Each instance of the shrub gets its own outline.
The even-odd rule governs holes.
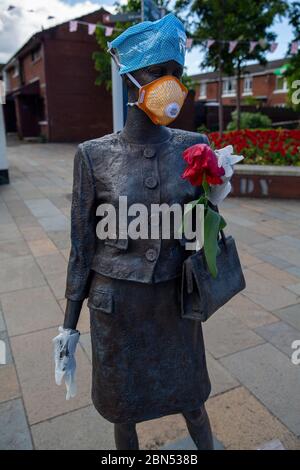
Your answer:
[[[259,112],[255,113],[246,112],[242,112],[241,114],[240,129],[262,129],[269,128],[273,125],[271,119],[267,116]],[[235,111],[231,113],[232,121],[228,124],[227,129],[228,131],[232,131],[237,129],[237,112]]]

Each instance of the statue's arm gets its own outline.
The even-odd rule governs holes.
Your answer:
[[[71,248],[68,265],[65,295],[67,302],[65,311],[64,328],[76,329],[82,306],[84,299],[88,296],[90,283],[91,265],[95,250],[96,242],[96,205],[95,188],[91,166],[88,158],[83,149],[79,146],[75,155],[73,173],[73,183],[71,213]]]

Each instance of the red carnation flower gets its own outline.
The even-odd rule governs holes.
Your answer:
[[[221,177],[226,173],[222,167],[218,167],[218,160],[215,154],[207,144],[196,144],[186,149],[183,153],[183,159],[187,162],[188,166],[182,175],[182,178],[186,179],[194,186],[198,186],[202,185],[204,173],[208,183],[214,185],[223,184]]]

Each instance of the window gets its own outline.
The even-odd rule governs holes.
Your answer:
[[[19,76],[19,66],[17,65],[16,64],[13,68],[13,72],[12,77],[14,77],[14,78],[18,76]]]
[[[32,62],[36,62],[40,57],[41,56],[40,52],[40,48],[39,48],[37,49],[36,49],[32,51],[31,52],[31,60]]]
[[[200,82],[200,91],[199,98],[201,99],[206,98],[207,83],[205,82]]]
[[[252,77],[249,76],[244,78],[244,87],[243,94],[252,94],[252,84],[253,82]]]
[[[234,96],[236,93],[236,79],[234,78],[228,78],[223,81],[223,96]]]
[[[276,85],[275,92],[288,92],[287,81],[285,77],[277,76],[276,79]]]

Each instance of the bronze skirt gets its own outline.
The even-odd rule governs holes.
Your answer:
[[[193,320],[182,319],[180,315],[180,278],[154,284],[148,284],[116,279],[93,273],[88,304],[90,311],[93,374],[92,375],[92,399],[95,407],[102,416],[112,423],[139,422],[198,408],[206,401],[210,393],[211,387],[207,369],[201,323]]]

